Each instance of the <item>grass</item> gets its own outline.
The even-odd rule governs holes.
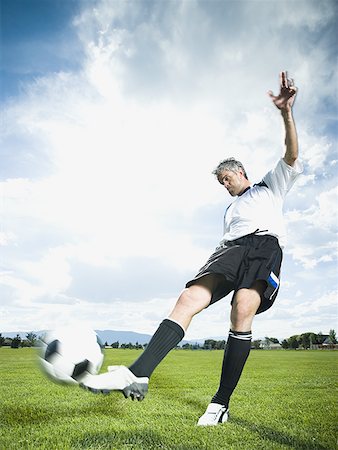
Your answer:
[[[233,396],[230,422],[213,428],[196,427],[196,423],[217,387],[223,351],[172,351],[153,374],[148,396],[142,403],[124,399],[120,393],[114,393],[108,396],[96,396],[77,387],[57,385],[46,379],[36,366],[36,352],[32,349],[18,349],[0,348],[0,450],[29,449],[146,449],[208,450],[235,449],[241,450],[268,449],[323,449],[332,450],[337,448],[337,425],[336,393],[334,384],[337,365],[338,351],[252,351],[239,384]],[[139,354],[138,350],[106,350],[105,367],[109,364],[130,364]]]

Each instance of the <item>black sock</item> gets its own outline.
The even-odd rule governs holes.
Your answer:
[[[230,397],[234,390],[239,380],[246,361],[249,355],[251,346],[251,338],[252,336],[251,331],[245,332],[239,332],[230,330],[223,360],[221,377],[219,389],[212,400],[213,403],[217,403],[228,407]]]
[[[157,366],[168,353],[172,349],[183,339],[185,333],[183,328],[177,323],[169,319],[165,319],[161,323],[142,354],[140,356],[129,368],[134,375],[140,377],[149,377]]]

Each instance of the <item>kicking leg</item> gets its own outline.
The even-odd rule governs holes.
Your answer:
[[[173,310],[167,319],[162,322],[153,336],[145,350],[140,356],[129,368],[133,374],[137,376],[150,378],[151,374],[166,355],[182,340],[187,329],[194,315],[203,310],[210,302],[213,288],[216,278],[211,276],[206,276],[200,280],[200,284],[192,286],[183,290]]]
[[[157,366],[169,352],[172,349],[183,339],[185,332],[189,325],[193,316],[201,311],[209,305],[213,291],[219,281],[218,277],[211,275],[206,275],[195,284],[183,290],[177,301],[175,306],[168,319],[163,320],[144,351],[136,361],[128,368],[122,366],[110,368],[114,371],[94,376],[87,376],[80,386],[86,388],[95,393],[108,393],[112,390],[117,390],[122,391],[125,396],[135,398],[142,400],[147,393],[149,378]]]

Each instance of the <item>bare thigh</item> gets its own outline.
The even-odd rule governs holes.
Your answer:
[[[213,291],[214,291],[221,280],[220,276],[209,274],[211,275],[206,275],[199,280],[194,285],[184,289],[179,297],[175,306],[169,317],[182,325],[185,330],[187,329],[191,321],[192,317],[207,307],[210,303]]]

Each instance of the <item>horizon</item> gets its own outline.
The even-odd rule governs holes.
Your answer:
[[[216,340],[220,341],[222,340],[226,340],[228,336],[224,335],[225,336],[211,336],[197,337],[192,339],[188,339],[184,337],[179,344],[186,342],[190,342],[191,343],[206,340]],[[129,333],[138,335],[142,336],[143,335],[151,338],[152,336],[151,334],[143,333],[136,332],[132,330],[118,330],[104,329],[106,330],[95,329],[94,331],[98,333],[110,332],[115,333]],[[37,330],[23,331],[18,331],[6,331],[4,332],[0,331],[0,335],[5,338],[11,338],[10,336],[6,336],[5,333],[12,334],[19,334],[22,340],[22,334],[35,333],[42,333],[50,330]],[[291,337],[292,336],[285,336],[281,337],[277,336],[252,336],[252,342],[259,340],[263,340],[267,337],[272,338],[276,338],[280,342]],[[330,329],[328,333],[320,331],[316,332],[312,331],[307,331],[294,335],[300,335],[308,333],[312,333],[318,335],[329,336],[332,329]],[[36,336],[39,338],[39,335]]]

